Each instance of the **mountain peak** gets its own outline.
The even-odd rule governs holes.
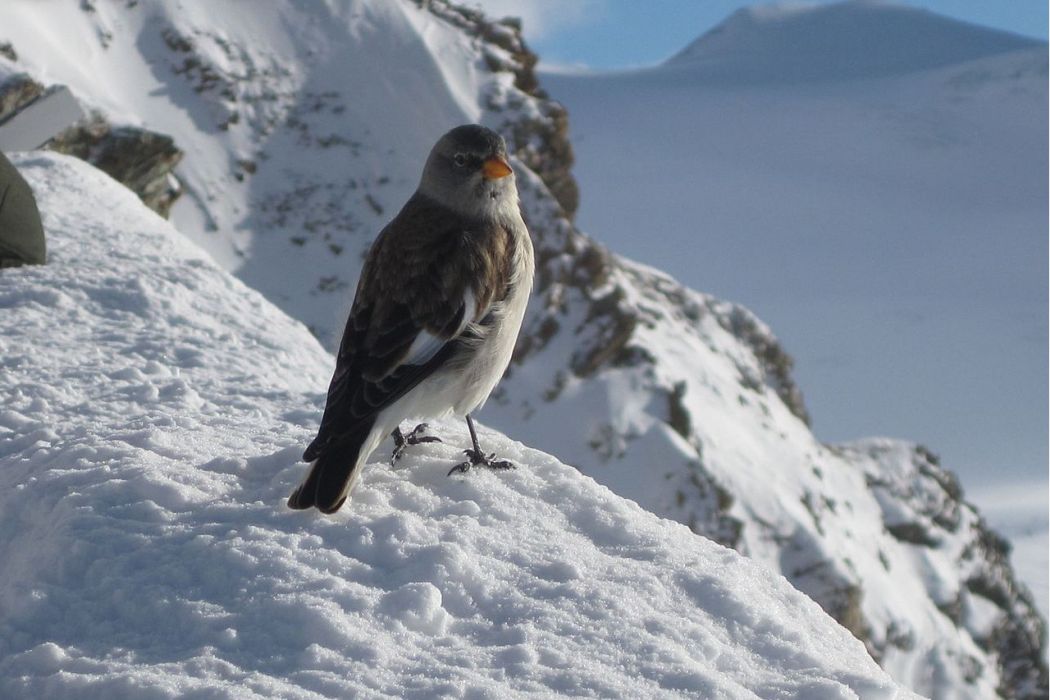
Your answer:
[[[1042,42],[1010,33],[974,25],[887,0],[849,0],[832,4],[788,3],[741,8],[670,59],[663,65],[696,71],[701,77],[721,82],[801,82],[881,77],[940,67],[997,54],[1039,46]]]

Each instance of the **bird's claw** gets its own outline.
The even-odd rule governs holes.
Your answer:
[[[428,427],[428,423],[420,423],[410,432],[406,435],[401,433],[400,428],[396,428],[391,434],[395,443],[395,446],[391,456],[391,465],[393,466],[402,456],[408,446],[422,443],[439,442],[443,442],[439,437],[424,435]]]
[[[478,466],[483,466],[490,469],[506,470],[516,468],[514,464],[506,460],[495,460],[495,453],[491,453],[486,456],[483,452],[472,449],[467,449],[463,451],[470,459],[454,466],[447,474],[450,476],[455,473],[466,473],[472,468]]]

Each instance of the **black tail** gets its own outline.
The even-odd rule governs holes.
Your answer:
[[[368,420],[364,425],[358,424],[352,432],[343,435],[323,448],[311,466],[309,474],[289,498],[287,504],[291,509],[305,509],[316,506],[321,512],[328,514],[336,512],[348,498],[348,492],[344,495],[344,489],[354,474],[362,446],[369,436],[375,420]]]

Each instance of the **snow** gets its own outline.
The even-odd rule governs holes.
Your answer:
[[[985,298],[966,297],[966,283],[987,274],[982,266],[962,267],[962,282],[941,300],[951,311],[961,298],[984,324],[980,338],[950,344],[960,318],[931,303],[924,321],[949,346],[931,367],[907,364],[934,347],[929,337],[877,326],[856,311],[858,297],[908,329],[919,322],[896,314],[904,292],[920,290],[943,253],[962,265],[980,220],[1014,240],[992,209],[1028,221],[1033,185],[1007,160],[1028,154],[1031,113],[1010,109],[1015,140],[977,138],[1011,100],[1039,102],[1026,92],[1041,63],[1004,56],[940,74],[869,82],[865,91],[825,85],[780,93],[732,87],[704,93],[713,120],[699,119],[687,133],[650,128],[641,117],[661,112],[663,86],[633,85],[634,116],[619,125],[615,168],[632,176],[603,189],[584,184],[584,207],[608,193],[621,225],[638,224],[614,248],[639,256],[671,247],[674,274],[697,286],[744,300],[771,318],[793,352],[807,338],[825,354],[872,348],[865,370],[878,377],[878,395],[860,395],[857,364],[843,363],[827,385],[840,405],[813,403],[820,432],[839,417],[868,411],[860,430],[921,437],[940,451],[944,435],[917,425],[934,410],[940,370],[958,390],[951,407],[971,411],[964,398],[1027,362],[1002,347],[1014,315],[1031,316],[1027,298],[1014,299],[988,277]],[[757,347],[734,329],[739,321],[773,344],[770,330],[745,309],[683,288],[653,268],[617,259],[601,289],[552,285],[533,298],[531,321],[555,321],[556,333],[511,373],[480,417],[484,422],[556,455],[640,506],[740,549],[840,616],[900,681],[938,697],[994,697],[1002,669],[982,634],[999,614],[964,585],[987,562],[972,556],[980,516],[946,492],[925,452],[913,443],[880,440],[843,446],[825,446],[777,395]],[[511,74],[486,71],[507,54],[412,4],[350,0],[330,3],[265,2],[249,13],[197,3],[141,2],[130,7],[18,4],[0,27],[37,80],[67,83],[90,107],[170,134],[187,153],[178,170],[188,193],[173,210],[177,230],[334,347],[365,247],[412,191],[432,140],[451,125],[476,118],[509,134],[518,115],[540,113],[538,101],[513,88]],[[266,335],[242,348],[235,339],[258,331],[204,306],[214,325],[188,326],[193,343],[145,337],[136,345],[145,362],[111,377],[98,357],[103,382],[129,397],[113,415],[112,434],[133,447],[178,459],[190,438],[175,430],[186,423],[204,435],[195,445],[222,460],[203,470],[239,484],[243,495],[276,510],[302,471],[295,461],[316,420],[331,361],[306,337],[292,354],[265,361],[266,346],[288,347]],[[536,175],[516,164],[526,215],[553,278],[588,274],[581,243]],[[942,111],[977,104],[982,115],[961,114],[948,135],[971,137],[989,172],[1014,187],[986,191],[981,174],[944,144],[939,122],[924,111],[928,78],[951,74]],[[447,619],[433,605],[433,591],[417,587],[369,610],[414,609],[390,628],[458,630],[444,578],[424,572],[411,583],[437,587]],[[588,377],[572,369],[591,346],[603,343],[602,308],[625,306],[639,322],[625,351],[651,360],[607,363]],[[952,201],[936,186],[945,176],[974,204],[956,215],[964,238],[926,251],[925,229]],[[236,370],[233,379],[204,392],[186,378],[190,369],[158,355],[176,346],[191,365],[212,356]],[[402,464],[438,492],[456,450],[443,446],[418,453],[432,459]],[[847,242],[826,234],[888,221],[893,235],[840,258]],[[100,291],[152,314],[148,276],[116,274],[127,283]],[[892,183],[918,188],[884,212],[865,209],[866,193]],[[165,433],[135,407],[183,400],[185,410]],[[654,233],[651,217],[695,199],[710,208]],[[370,477],[389,500],[430,512],[383,479],[382,448]],[[913,523],[927,526],[936,546],[899,540],[885,528]],[[853,166],[875,152],[911,158],[860,175]],[[898,258],[914,259],[904,280],[863,274]],[[1019,418],[1001,405],[997,414],[1024,438],[1042,407]],[[301,336],[301,329],[248,305],[282,337]],[[647,157],[659,148],[640,137],[653,132],[671,137],[675,156]],[[207,527],[242,534],[243,522],[212,512]],[[860,134],[831,128],[842,114],[865,119]],[[922,226],[904,227],[915,201],[929,198]],[[1023,405],[1039,386],[1028,376],[1009,398]],[[162,291],[177,302],[179,315],[205,325],[188,309],[176,285]],[[224,591],[202,600],[219,608],[248,603]],[[216,332],[249,366],[209,348]],[[707,138],[701,169],[682,146]],[[275,387],[243,398],[261,370]],[[645,192],[647,180],[678,172],[675,184]],[[773,206],[796,199],[807,205],[794,219]],[[223,628],[200,644],[222,650],[231,636]],[[466,446],[462,425],[441,424],[438,430]],[[502,620],[493,599],[483,599],[486,625]],[[406,522],[385,520],[367,526],[387,536]],[[1016,250],[1017,280],[1037,256]],[[527,519],[524,527],[553,542],[550,526]],[[618,652],[609,651],[603,672],[619,679]],[[336,548],[366,562],[371,555],[333,538]],[[229,501],[225,487],[204,485],[198,493]],[[354,617],[350,624],[389,643],[389,637]],[[803,359],[802,388],[821,395]],[[625,205],[641,195],[651,205],[641,216]],[[590,137],[575,140],[585,174]],[[681,122],[694,119],[692,96],[682,99]],[[489,436],[507,457],[522,449]],[[738,199],[746,184],[757,189],[757,202]],[[477,667],[507,669],[494,657],[484,657]],[[636,639],[630,657],[651,658]],[[242,661],[227,654],[224,662],[247,674]],[[61,282],[35,292],[44,303]],[[461,572],[461,564],[435,560],[434,566]],[[136,420],[134,434],[123,428],[125,411]],[[736,218],[756,225],[748,231],[729,226]],[[957,352],[984,353],[959,365]],[[587,227],[601,237],[622,229]],[[613,535],[587,530],[601,544]],[[234,416],[220,397],[234,396]],[[369,593],[376,601],[397,588]],[[244,473],[262,475],[245,487]],[[679,527],[673,539],[694,538]],[[951,619],[955,603],[967,616]]]
[[[862,638],[892,676],[917,692],[942,698],[993,698],[1002,681],[985,633],[993,599],[1015,601],[1000,605],[998,625],[1015,625],[1024,606],[1014,592],[1001,596],[968,584],[971,580],[1003,580],[1010,575],[997,570],[995,553],[983,551],[981,518],[934,456],[916,443],[882,438],[839,445],[823,445],[780,397],[761,360],[763,343],[776,341],[767,328],[744,308],[687,289],[657,270],[618,258],[591,296],[599,302],[587,305],[578,286],[553,287],[536,304],[549,303],[550,312],[533,319],[546,340],[506,377],[484,413],[486,420],[556,454],[620,494],[628,495],[649,511],[683,523],[774,568]],[[592,347],[604,352],[603,326],[636,319],[629,341],[600,372],[581,377],[569,371]],[[544,225],[535,178],[523,177],[518,182],[533,222]],[[1034,609],[1021,624],[1040,638]],[[985,616],[955,617],[956,609],[979,609]],[[611,321],[600,310],[617,307]]]
[[[1023,48],[1041,49],[1040,41],[959,21],[897,2],[882,0],[853,0],[844,2],[757,5],[742,8],[668,60],[665,67],[686,69],[689,81],[780,84],[863,79],[898,75],[960,63]]]
[[[434,426],[447,442],[414,449],[397,467],[369,464],[350,510],[331,518],[289,511],[282,503],[304,469],[297,456],[314,429],[332,359],[302,326],[217,266],[127,191],[81,161],[35,152],[12,159],[36,191],[53,255],[48,265],[7,270],[0,276],[0,384],[7,401],[0,415],[0,547],[6,571],[0,583],[0,693],[10,698],[515,697],[556,695],[637,697],[908,698],[868,657],[863,646],[778,575],[671,522],[659,519],[555,459],[489,430],[481,431],[486,446],[521,465],[512,473],[445,476],[467,441],[462,425],[443,421]]]
[[[791,356],[819,438],[841,442],[873,434],[901,436],[928,445],[961,477],[967,493],[975,496],[1005,479],[1039,493],[1045,516],[1047,453],[1047,69],[1045,44],[961,23],[893,3],[853,2],[742,10],[663,66],[617,74],[543,75],[544,86],[569,109],[581,196],[578,225],[620,254],[663,269],[687,286],[746,304],[773,328]],[[1040,549],[1031,570],[1047,570],[1046,548]],[[1045,589],[1045,577],[1027,578],[1033,590]]]

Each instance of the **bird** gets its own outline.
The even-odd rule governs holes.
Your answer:
[[[436,418],[451,414],[465,418],[473,446],[465,451],[467,460],[453,467],[449,474],[481,466],[496,469],[513,469],[513,464],[481,450],[471,414],[481,407],[509,365],[531,292],[535,267],[533,243],[521,213],[516,183],[503,137],[478,124],[466,124],[449,130],[435,144],[425,162],[418,187],[396,216],[382,229],[367,253],[340,344],[317,436],[305,450],[302,460],[310,463],[308,473],[286,502],[291,509],[316,508],[327,515],[338,511],[348,499],[366,461],[387,435],[401,436],[399,425],[408,418]],[[408,444],[436,439],[419,436],[423,423],[409,434]]]

